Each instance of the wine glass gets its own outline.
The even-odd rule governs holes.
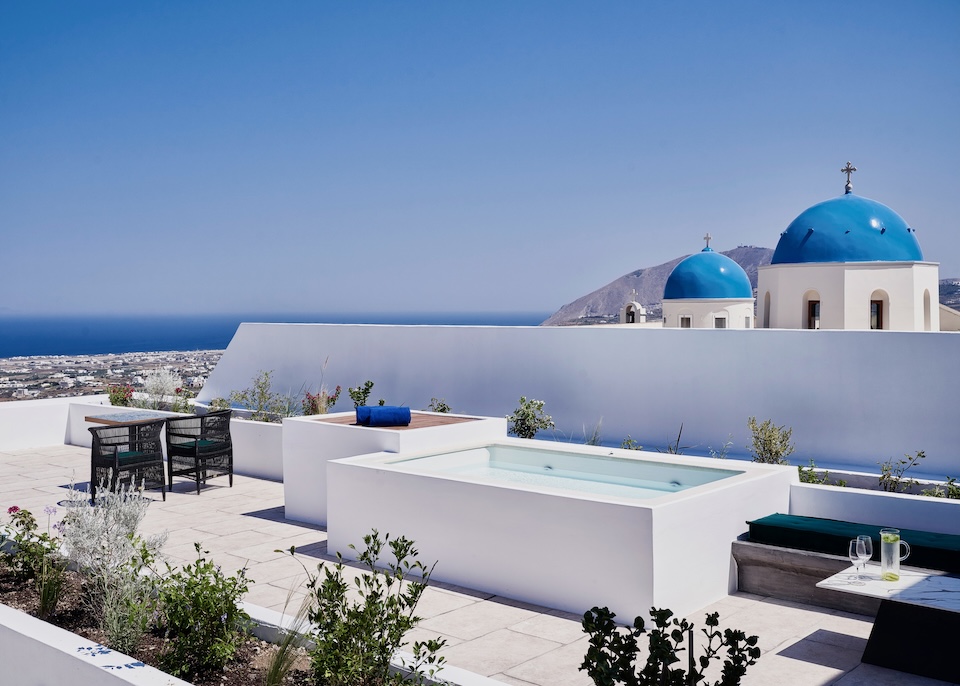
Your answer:
[[[861,535],[857,537],[859,541],[863,542],[864,546],[864,551],[861,556],[858,549],[858,555],[860,555],[860,559],[865,571],[866,564],[872,557],[873,553],[872,538],[868,535]]]
[[[850,540],[848,554],[849,558],[855,569],[855,573],[850,581],[851,585],[864,585],[864,582],[859,580],[859,567],[865,554],[865,546],[863,541],[859,538]]]

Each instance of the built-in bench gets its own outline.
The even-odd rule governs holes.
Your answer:
[[[850,562],[847,556],[848,541],[862,534],[875,538],[874,559],[879,559],[879,531],[883,526],[793,515],[775,514],[748,523],[750,531],[732,544],[732,553],[737,564],[738,586],[741,591],[875,616],[880,603],[877,599],[816,588],[816,583],[848,567]],[[910,567],[919,567],[956,573],[960,571],[960,536],[901,529],[901,537],[911,545],[911,554],[907,561]]]
[[[874,541],[874,560],[879,560],[880,550],[879,532],[882,526],[795,515],[775,514],[749,522],[749,538],[751,542],[842,556],[846,556],[849,541],[860,535],[870,535]],[[934,533],[909,529],[900,529],[900,536],[912,547],[908,561],[911,566],[960,574],[960,535]]]

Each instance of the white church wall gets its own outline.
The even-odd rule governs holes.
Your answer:
[[[935,306],[938,300],[938,265],[934,263],[913,263],[866,262],[862,263],[785,264],[761,267],[758,272],[758,302],[762,303],[766,291],[771,293],[770,328],[801,329],[807,326],[806,295],[813,290],[820,298],[820,329],[851,329],[868,330],[870,326],[870,303],[876,291],[881,291],[877,298],[885,301],[884,329],[900,331],[939,331],[939,310]],[[923,295],[925,290],[931,294],[930,321],[928,326],[925,320]],[[762,310],[757,315],[763,317]]]
[[[860,263],[835,266],[844,271],[846,309],[845,314],[846,329],[870,329],[870,303],[872,299],[883,299],[885,303],[884,329],[899,331],[924,331],[923,291],[929,289],[935,302],[938,297],[938,265],[929,263]],[[939,330],[939,318],[938,313],[931,322],[931,330]]]
[[[681,316],[691,316],[692,328],[716,328],[715,320],[720,316],[726,319],[726,328],[735,328],[740,329],[753,327],[754,303],[753,298],[740,300],[722,300],[676,299],[663,301],[663,327],[679,328]],[[749,318],[750,326],[745,325]]]
[[[730,435],[732,453],[746,454],[748,416],[793,427],[798,460],[876,470],[878,462],[919,450],[927,451],[923,472],[937,476],[960,475],[960,424],[956,420],[956,379],[960,377],[960,335],[933,333],[779,330],[738,331],[655,329],[640,327],[458,327],[297,324],[242,324],[199,396],[202,402],[248,386],[258,370],[274,370],[274,390],[295,393],[319,383],[322,364],[329,357],[323,381],[329,386],[341,384],[345,390],[336,411],[352,408],[345,389],[370,379],[376,382],[370,399],[422,409],[435,397],[446,399],[456,413],[503,417],[517,407],[520,395],[543,400],[564,436],[581,440],[602,418],[601,437],[612,445],[629,435],[649,448],[673,444],[682,423],[681,444],[694,454],[720,448]]]
[[[769,292],[771,296],[770,321],[766,328],[803,329],[807,327],[807,314],[806,303],[805,295],[815,291],[820,300],[820,329],[844,329],[844,286],[842,270],[832,269],[836,265],[780,264],[760,267],[758,271],[758,302],[763,302],[764,294]]]

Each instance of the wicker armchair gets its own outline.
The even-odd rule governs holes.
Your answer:
[[[135,486],[142,482],[145,488],[154,488],[159,486],[165,500],[165,484],[161,433],[165,422],[161,419],[155,421],[90,428],[92,438],[90,493],[95,502],[98,483],[109,480],[109,488],[114,491],[121,476],[129,476]]]
[[[206,483],[207,478],[214,476],[228,475],[231,488],[233,481],[233,453],[230,429],[231,410],[222,410],[201,416],[185,417],[173,417],[166,420],[166,437],[168,468],[168,486],[172,490],[173,476],[188,475],[195,480],[198,495],[202,483]]]

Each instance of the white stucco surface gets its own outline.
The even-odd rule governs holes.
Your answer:
[[[356,552],[347,547],[371,530],[398,532],[416,541],[421,560],[438,561],[434,579],[523,601],[580,614],[596,605],[608,607],[621,617],[647,616],[651,606],[668,607],[681,617],[720,599],[737,588],[731,569],[730,542],[745,530],[745,521],[788,508],[790,484],[797,481],[796,469],[749,463],[724,463],[711,459],[566,445],[559,448],[551,442],[512,439],[503,445],[535,444],[552,451],[601,455],[608,459],[664,461],[704,468],[736,466],[743,473],[648,500],[602,495],[580,490],[567,492],[558,489],[474,479],[459,473],[426,473],[386,452],[329,462],[328,467],[328,550],[354,559]],[[589,562],[570,565],[572,550]]]
[[[395,453],[403,451],[428,449],[440,446],[453,446],[471,441],[500,439],[506,436],[506,420],[501,418],[474,418],[470,422],[403,430],[329,423],[328,418],[355,417],[353,410],[349,412],[284,419],[282,443],[285,515],[288,519],[321,525],[327,525],[327,465],[331,460],[381,451]]]
[[[843,487],[809,484],[796,484],[791,487],[790,514],[878,525],[948,534],[960,535],[960,501],[950,499]]]
[[[939,268],[936,263],[918,262],[851,262],[845,263],[793,264],[766,265],[758,269],[757,305],[758,327],[800,329],[807,328],[805,294],[816,293],[808,299],[820,300],[820,329],[854,329],[865,330],[870,328],[870,303],[872,299],[884,300],[884,329],[896,331],[939,331]],[[769,322],[765,327],[764,306],[766,293],[771,293]]]
[[[330,358],[324,374],[327,385],[358,386],[368,379],[375,381],[372,398],[425,409],[432,397],[445,398],[455,412],[500,417],[516,409],[520,395],[543,400],[564,436],[582,440],[602,418],[602,439],[617,446],[628,434],[649,448],[673,444],[682,423],[681,445],[691,454],[719,448],[730,436],[732,454],[747,454],[749,416],[792,427],[797,461],[806,464],[809,459],[876,472],[878,462],[924,449],[924,473],[960,476],[960,426],[956,411],[957,381],[960,377],[960,336],[951,333],[776,330],[687,330],[634,327],[447,327],[303,324],[242,324],[200,395],[203,401],[247,386],[258,370],[273,370],[277,390],[318,383],[324,359]]]
[[[663,327],[680,327],[680,316],[691,316],[691,328],[716,328],[716,318],[722,318],[726,320],[726,328],[738,329],[753,328],[754,324],[754,299],[738,300],[731,299],[721,300],[677,299],[663,301]]]

